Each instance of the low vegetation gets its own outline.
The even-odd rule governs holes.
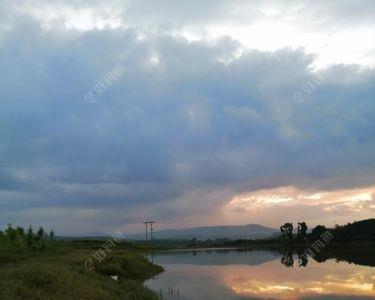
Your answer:
[[[85,268],[85,261],[92,256],[100,242],[95,243],[93,248],[77,249],[74,243],[67,241],[54,241],[54,234],[46,234],[41,228],[37,233],[33,233],[31,228],[27,233],[20,227],[14,229],[9,225],[7,230],[0,235],[0,299],[28,299],[32,300],[83,299],[97,300],[106,299],[158,299],[156,294],[144,287],[143,282],[147,279],[154,276],[163,271],[162,268],[151,263],[142,255],[125,249],[113,249],[104,260],[97,264],[93,270]],[[116,276],[116,281],[110,276]]]

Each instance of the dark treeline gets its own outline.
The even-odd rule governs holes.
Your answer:
[[[328,228],[323,225],[318,225],[312,229],[311,233],[307,233],[308,227],[305,222],[298,223],[297,234],[293,233],[293,223],[286,223],[280,227],[281,235],[284,241],[307,241],[311,242],[321,237],[325,232],[329,231],[333,236],[335,242],[339,243],[355,241],[368,242],[375,242],[375,219],[366,219],[368,220],[357,221],[353,223],[349,223],[341,226],[337,225],[333,228]]]
[[[280,235],[276,235],[271,238],[258,240],[248,239],[238,239],[234,240],[226,239],[209,239],[202,241],[193,238],[188,246],[195,247],[199,247],[206,246],[210,247],[215,246],[244,246],[257,244],[278,245],[283,244],[308,245],[321,238],[322,235],[328,231],[333,236],[332,243],[347,243],[352,242],[371,243],[375,243],[375,219],[368,219],[366,220],[358,221],[341,226],[337,225],[333,228],[328,228],[323,225],[316,225],[309,233],[309,226],[304,222],[299,222],[296,228],[292,223],[286,223],[280,227]]]
[[[336,225],[331,231],[335,238],[334,237],[335,242],[341,243],[342,242],[375,242],[375,219],[366,219],[368,220],[357,221],[353,223],[349,223],[343,226]]]
[[[27,230],[20,226],[13,228],[11,224],[8,224],[8,228],[2,232],[0,229],[0,245],[4,248],[5,246],[21,248],[28,248],[32,250],[42,250],[46,248],[46,243],[54,240],[54,231],[52,230],[47,234],[41,225],[38,230],[34,232],[31,224]]]

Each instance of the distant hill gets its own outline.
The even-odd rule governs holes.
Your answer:
[[[270,237],[278,232],[278,230],[273,228],[263,226],[255,224],[248,224],[250,225],[228,226],[216,226],[198,227],[183,229],[170,229],[164,230],[154,231],[153,235],[154,239],[180,239],[189,240],[195,238],[199,240],[205,240],[209,238],[214,239],[224,238],[233,239],[254,239],[265,238]],[[136,240],[145,238],[145,234],[137,234],[135,235],[126,235],[126,239],[134,239]]]

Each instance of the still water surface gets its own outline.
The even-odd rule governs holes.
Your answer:
[[[156,254],[149,257],[155,263],[163,266],[166,271],[155,278],[147,281],[146,285],[161,295],[160,299],[214,300],[265,299],[375,299],[375,268],[370,266],[357,265],[344,262],[337,262],[333,258],[320,263],[311,258],[303,256],[291,255],[283,256],[277,253],[265,251],[208,250],[202,251],[185,251]]]

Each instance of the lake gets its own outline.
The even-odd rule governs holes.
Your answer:
[[[266,299],[375,299],[375,268],[370,266],[351,264],[344,261],[339,262],[334,259],[328,259],[322,263],[303,254],[298,255],[290,253],[282,255],[276,252],[264,251],[224,250],[212,250],[188,251],[182,251],[154,254],[148,258],[165,268],[165,272],[146,282],[146,286],[158,293],[161,299],[213,300]]]

